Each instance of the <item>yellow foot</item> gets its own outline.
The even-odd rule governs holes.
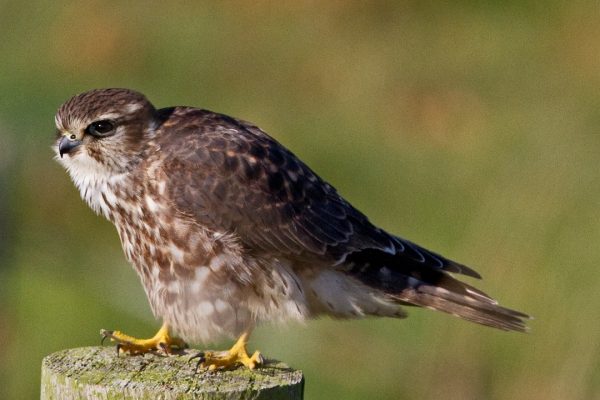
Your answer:
[[[245,332],[232,347],[229,351],[211,352],[202,352],[192,357],[192,358],[199,358],[198,366],[209,370],[222,369],[230,369],[240,365],[242,365],[250,369],[254,369],[264,363],[264,360],[259,351],[255,351],[252,356],[248,355],[246,347],[249,334]]]
[[[102,329],[100,333],[103,337],[102,341],[108,338],[113,342],[117,343],[116,347],[118,354],[123,353],[135,355],[151,352],[156,352],[161,351],[166,354],[170,354],[175,350],[187,347],[186,343],[180,338],[170,336],[167,325],[163,324],[159,331],[150,339],[137,339],[127,335],[119,331],[110,331]]]

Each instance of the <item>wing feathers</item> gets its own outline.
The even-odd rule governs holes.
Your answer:
[[[391,235],[371,224],[367,218],[342,198],[331,185],[325,182],[293,154],[254,125],[205,110],[177,108],[168,113],[169,131],[156,133],[157,146],[167,150],[172,157],[162,161],[162,172],[169,177],[165,195],[179,212],[205,228],[220,232],[232,232],[249,251],[275,257],[284,255],[291,260],[298,259],[316,261],[315,265],[329,264],[333,268],[339,268],[398,302],[427,307],[453,314],[465,319],[501,329],[524,331],[526,315],[500,306],[486,294],[451,277],[448,272],[459,273],[480,279],[479,273],[401,238]]]

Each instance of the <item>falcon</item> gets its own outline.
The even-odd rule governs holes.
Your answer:
[[[132,264],[140,278],[154,315],[164,322],[157,334],[149,339],[137,339],[118,331],[100,331],[117,344],[117,351],[130,354],[171,351],[187,342],[210,343],[222,337],[239,338],[229,351],[200,353],[202,366],[212,369],[243,365],[252,369],[264,361],[258,350],[249,356],[246,346],[253,327],[265,322],[304,321],[324,315],[347,320],[369,316],[402,318],[406,316],[401,306],[418,306],[445,312],[469,321],[507,331],[526,331],[526,314],[503,307],[487,294],[455,278],[454,273],[480,279],[476,271],[377,227],[296,156],[254,124],[208,110],[182,106],[157,109],[140,93],[126,89],[96,89],[75,96],[61,106],[56,115],[57,138],[53,147],[58,161],[64,166],[86,204],[116,225],[126,258]]]

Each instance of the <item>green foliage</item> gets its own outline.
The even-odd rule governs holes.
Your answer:
[[[411,309],[409,320],[319,321],[303,326],[259,328],[251,345],[306,372],[306,399],[362,399],[377,393],[378,398],[588,399],[600,397],[599,251],[600,145],[600,26],[596,3],[548,2],[290,2],[275,6],[266,2],[165,3],[161,2],[33,2],[0,2],[0,229],[0,344],[0,398],[38,398],[41,358],[57,349],[97,344],[99,328],[118,329],[140,336],[153,334],[160,324],[153,320],[136,275],[125,262],[114,229],[86,208],[62,169],[52,160],[53,116],[57,107],[71,95],[91,88],[118,86],[142,90],[158,107],[183,104],[205,107],[253,121],[290,147],[377,224],[476,268],[486,279],[476,284],[500,299],[503,304],[534,314],[531,335],[505,334],[423,310]]]

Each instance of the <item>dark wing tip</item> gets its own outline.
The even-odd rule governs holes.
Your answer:
[[[449,272],[461,274],[467,276],[478,279],[482,279],[482,276],[476,271],[471,268],[464,265],[451,260],[445,259],[446,265],[442,269]]]
[[[439,254],[400,237],[396,236],[392,236],[392,240],[396,247],[396,254],[406,257],[425,265],[429,266],[430,268],[460,274],[478,279],[483,278],[480,274],[471,268],[467,266],[451,260]]]

